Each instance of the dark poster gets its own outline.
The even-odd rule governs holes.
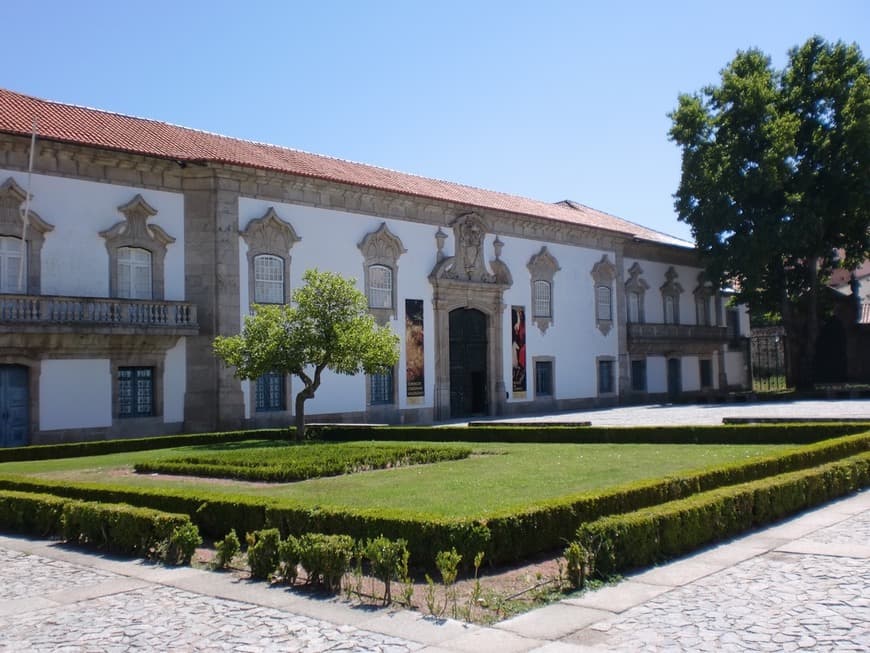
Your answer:
[[[423,312],[423,300],[406,299],[405,304],[406,346],[406,389],[408,398],[424,397],[424,335]]]
[[[527,388],[526,381],[526,340],[525,311],[524,307],[518,306],[512,306],[511,310],[512,328],[512,350],[513,382],[512,384],[514,393],[525,393]]]

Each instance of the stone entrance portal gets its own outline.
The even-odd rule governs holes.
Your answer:
[[[438,262],[429,277],[432,286],[435,324],[436,377],[434,415],[439,420],[476,415],[491,415],[503,412],[506,398],[503,368],[503,321],[506,308],[503,302],[503,292],[513,284],[508,267],[499,259],[503,245],[497,237],[492,244],[496,256],[486,264],[484,249],[487,227],[478,214],[468,213],[458,217],[453,224],[455,256],[446,256],[443,250],[447,235],[439,229],[436,236]]]

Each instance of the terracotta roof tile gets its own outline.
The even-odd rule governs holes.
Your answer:
[[[182,161],[204,161],[270,170],[456,203],[487,209],[494,209],[624,233],[640,239],[689,248],[692,244],[574,202],[549,203],[435,179],[431,179],[378,167],[261,143],[237,139],[157,121],[39,99],[0,88],[0,132],[21,135],[30,135],[34,119],[38,121],[37,136],[41,138]]]

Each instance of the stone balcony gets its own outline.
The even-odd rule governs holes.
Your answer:
[[[197,335],[199,331],[196,304],[175,301],[36,295],[2,294],[0,298],[0,333],[67,333],[121,335],[125,334],[175,336]]]
[[[627,342],[629,353],[665,354],[676,353],[708,353],[713,350],[725,347],[730,339],[727,326],[717,326],[651,323],[628,323],[627,328]]]

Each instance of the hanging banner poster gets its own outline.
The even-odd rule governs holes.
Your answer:
[[[408,398],[420,398],[424,396],[424,334],[423,311],[423,300],[405,299],[405,320],[406,330],[405,339],[406,361],[406,390]]]
[[[512,339],[513,393],[525,393],[527,388],[526,381],[526,340],[525,311],[524,307],[518,306],[511,306]]]

